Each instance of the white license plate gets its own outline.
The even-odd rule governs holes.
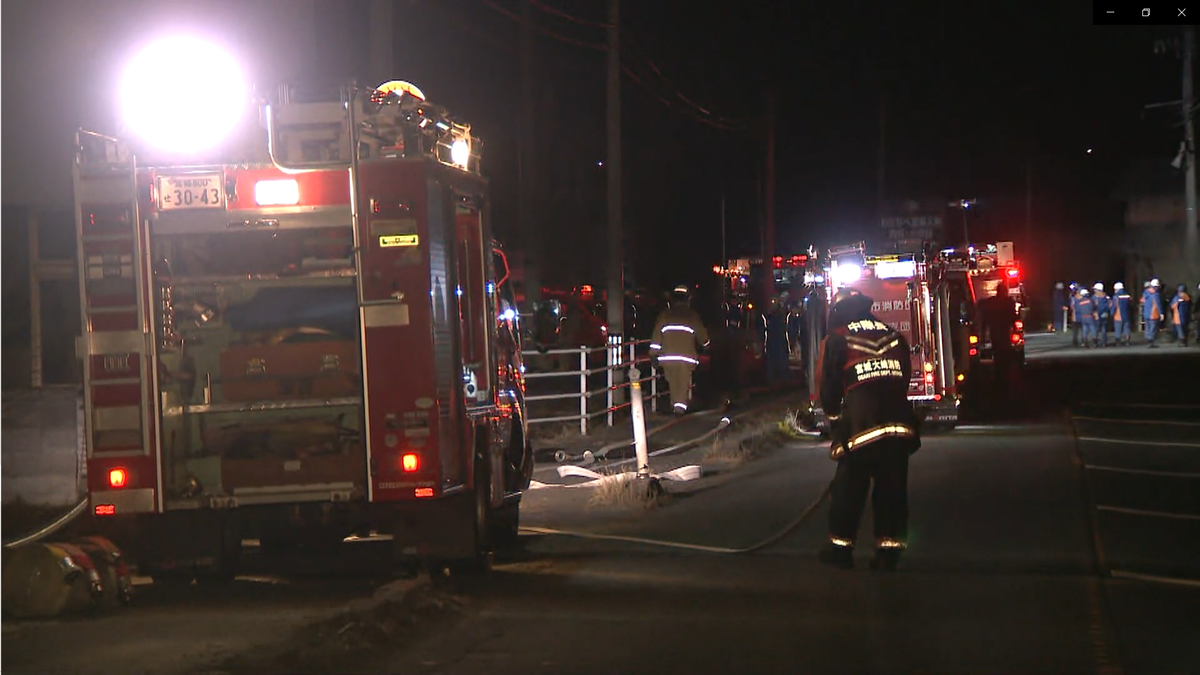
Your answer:
[[[224,208],[225,200],[223,176],[219,174],[191,174],[179,176],[157,176],[158,207],[160,211],[182,209]]]

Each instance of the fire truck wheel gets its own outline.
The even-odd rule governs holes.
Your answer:
[[[490,572],[492,564],[491,544],[490,539],[492,514],[490,502],[490,475],[489,464],[484,455],[477,455],[475,461],[475,486],[473,504],[474,552],[472,557],[431,565],[431,575],[436,580],[448,570],[452,576],[481,576]],[[438,574],[439,569],[443,574]]]

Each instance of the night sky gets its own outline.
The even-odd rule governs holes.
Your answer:
[[[981,203],[972,239],[1021,238],[1024,229],[1027,166],[1033,166],[1034,228],[1078,237],[1119,227],[1120,211],[1108,200],[1122,171],[1133,159],[1174,157],[1180,135],[1176,108],[1143,112],[1143,105],[1180,98],[1180,64],[1174,54],[1156,55],[1152,45],[1170,29],[1092,27],[1090,1],[986,1],[705,3],[688,0],[643,0],[623,6],[623,118],[625,220],[635,279],[646,286],[698,279],[720,256],[719,193],[727,193],[730,255],[756,253],[760,204],[754,188],[765,167],[764,99],[770,85],[779,87],[776,218],[780,253],[877,234],[874,218],[881,96],[887,98],[887,192],[889,197],[977,197]],[[395,76],[416,82],[428,95],[470,122],[484,141],[484,170],[492,180],[496,230],[518,246],[532,235],[546,238],[556,263],[548,273],[558,284],[603,283],[605,141],[604,0],[537,0],[537,197],[544,220],[540,233],[516,232],[517,136],[520,102],[517,0],[402,0],[396,3]],[[365,75],[367,5],[353,0],[211,0],[188,2],[125,0],[8,0],[3,3],[3,201],[13,203],[69,203],[70,130],[80,124],[118,132],[113,95],[121,64],[139,40],[170,32],[200,33],[227,42],[256,81]],[[696,121],[700,107],[736,126]],[[186,92],[186,77],[163,86]]]

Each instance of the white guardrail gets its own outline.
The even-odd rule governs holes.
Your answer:
[[[526,371],[524,377],[527,381],[548,380],[555,378],[577,378],[579,389],[561,393],[528,394],[524,399],[531,404],[542,401],[579,399],[579,414],[539,417],[536,412],[537,405],[530,405],[528,424],[579,421],[581,434],[587,434],[589,420],[605,415],[607,426],[613,426],[615,412],[632,406],[628,396],[618,397],[616,392],[629,389],[631,382],[629,378],[617,384],[613,373],[618,370],[628,373],[631,368],[638,368],[640,384],[649,383],[650,410],[657,411],[658,398],[666,394],[665,387],[660,393],[658,383],[661,375],[648,355],[650,340],[636,340],[604,347],[581,346],[576,348],[554,349],[543,352],[530,348],[524,350]],[[552,362],[562,355],[575,355],[578,360],[578,369],[552,370]],[[601,352],[605,354],[605,365],[589,369],[589,356]],[[607,374],[604,387],[590,388],[589,378],[600,373]],[[605,399],[604,409],[593,410],[588,401],[603,394]],[[649,364],[649,375],[642,378],[640,364]]]

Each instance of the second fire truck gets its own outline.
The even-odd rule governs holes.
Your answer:
[[[912,352],[912,379],[909,384],[908,397],[928,425],[953,427],[957,422],[961,383],[965,376],[956,366],[955,349],[957,309],[952,308],[952,282],[941,275],[936,267],[921,254],[868,255],[864,243],[830,249],[826,254],[809,257],[805,278],[808,291],[806,317],[810,353],[818,354],[826,331],[830,298],[841,288],[854,288],[874,300],[873,313],[906,337]],[[812,413],[818,426],[824,428],[827,422],[819,404],[817,376],[819,367],[815,358],[806,368]]]

